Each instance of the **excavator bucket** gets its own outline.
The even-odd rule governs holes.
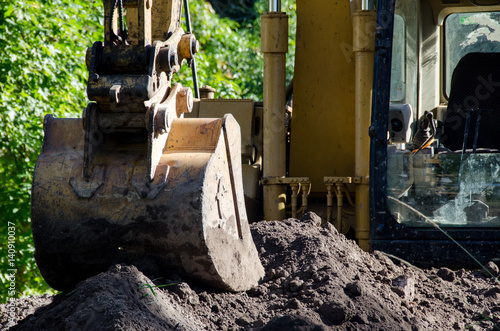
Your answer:
[[[239,125],[231,115],[216,119],[184,119],[183,114],[193,109],[192,91],[178,83],[172,84],[172,78],[184,62],[193,65],[198,44],[193,34],[180,28],[182,0],[138,1],[104,0],[104,42],[95,42],[87,52],[86,61],[89,72],[87,94],[91,102],[83,113],[82,119],[57,119],[49,115],[44,122],[45,137],[43,147],[35,167],[32,189],[32,228],[37,264],[47,283],[56,289],[66,291],[74,287],[78,282],[105,270],[115,263],[133,264],[151,275],[166,275],[172,272],[181,273],[218,288],[234,291],[246,290],[256,285],[264,272],[249,230],[243,195],[240,132]]]
[[[48,114],[44,123],[45,137],[42,151],[35,166],[32,196],[32,224],[36,261],[43,276],[49,285],[58,290],[69,290],[86,278],[106,270],[115,263],[127,263],[152,267],[160,275],[174,270],[212,286],[232,291],[246,290],[257,284],[264,272],[249,230],[244,202],[241,172],[241,150],[239,125],[231,115],[216,119],[176,119],[172,121],[166,143],[159,158],[153,180],[148,179],[147,139],[127,140],[127,136],[122,134],[106,135],[94,155],[91,169],[84,171],[85,137],[81,119],[56,119]]]

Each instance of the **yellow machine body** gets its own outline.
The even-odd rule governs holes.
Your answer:
[[[276,137],[266,138],[267,127],[273,135],[281,134],[272,120],[266,121],[266,98],[283,99],[285,84],[275,79],[272,85],[264,72],[264,141],[275,141],[272,146],[264,146],[264,218],[269,220],[278,218],[265,207],[281,200],[281,192],[266,195],[267,187],[280,187],[283,191],[286,185],[295,182],[300,186],[296,193],[291,186],[293,205],[301,186],[303,192],[302,211],[307,207],[307,197],[324,199],[328,196],[328,210],[324,217],[333,222],[333,191],[336,191],[338,200],[337,227],[344,232],[349,228],[348,221],[359,230],[358,237],[363,243],[363,247],[367,250],[369,225],[368,220],[369,207],[368,186],[369,158],[369,144],[368,129],[370,120],[375,18],[375,11],[360,11],[349,1],[332,2],[319,0],[312,2],[297,0],[297,33],[293,90],[293,107],[290,134],[289,159],[285,162],[278,160],[268,161],[289,165],[289,179],[280,179],[284,172],[271,173],[271,179],[266,176],[266,155],[281,155]],[[344,195],[349,197],[356,191],[357,203],[349,208],[356,213],[356,218],[348,217],[342,202]],[[266,59],[265,45],[270,27],[263,23],[263,52]],[[284,66],[268,69],[269,77],[275,72],[284,72]],[[292,207],[292,214],[296,214],[296,208]],[[285,209],[279,205],[275,209]]]
[[[266,61],[266,56],[278,56],[279,51],[269,50],[269,40],[279,41],[287,24],[268,24],[269,12],[262,16],[262,49],[264,56],[264,105],[263,170],[261,183],[263,187],[264,220],[276,220],[285,215],[296,217],[301,211],[314,210],[344,233],[354,228],[356,239],[364,250],[370,250],[370,205],[387,198],[369,194],[370,183],[381,178],[370,178],[370,128],[372,117],[373,88],[377,83],[374,69],[377,32],[387,26],[383,16],[378,31],[376,9],[372,1],[360,1],[296,0],[297,24],[295,62],[293,82],[293,107],[290,120],[286,118],[287,108],[282,106],[285,87],[282,78],[285,70],[283,62]],[[454,65],[469,52],[500,53],[499,41],[487,31],[497,31],[499,6],[495,1],[458,0],[451,2],[428,0],[417,1],[397,0],[387,14],[394,17],[394,36],[392,40],[379,40],[378,49],[392,44],[392,57],[381,60],[392,64],[392,74],[382,77],[386,82],[392,81],[391,87],[379,92],[387,97],[389,119],[384,139],[389,153],[398,152],[391,156],[400,160],[396,168],[389,169],[384,175],[389,177],[389,181],[401,181],[400,194],[404,194],[409,188],[425,191],[432,188],[427,182],[440,180],[429,175],[439,163],[430,157],[424,174],[409,154],[422,146],[425,155],[441,145],[433,140],[424,146],[418,143],[419,128],[429,112],[438,130],[433,133],[443,141],[443,124],[450,107],[448,103]],[[452,20],[462,28],[462,38],[455,42],[453,34],[446,36],[447,23],[452,30]],[[282,138],[285,125],[290,137],[288,158],[283,162]],[[270,162],[275,170],[286,165],[289,170],[285,176],[282,171],[265,172]],[[482,100],[494,94],[494,88],[489,93],[475,98]],[[473,24],[481,25],[480,31],[471,31]],[[285,13],[270,13],[283,18]],[[485,209],[478,199],[477,205]],[[465,139],[463,134],[456,140]]]
[[[297,0],[297,35],[295,60],[293,102],[293,116],[290,151],[290,176],[308,176],[312,185],[311,192],[327,192],[323,181],[324,176],[354,176],[355,158],[355,109],[355,63],[352,49],[353,35],[350,1],[337,1],[319,0],[313,1]]]

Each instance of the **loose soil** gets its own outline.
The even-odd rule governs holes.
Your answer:
[[[252,234],[267,275],[258,286],[247,292],[229,293],[206,287],[175,275],[166,278],[151,280],[134,266],[115,265],[107,271],[79,283],[73,291],[52,297],[46,296],[16,300],[15,320],[9,321],[8,305],[0,305],[0,322],[2,329],[23,330],[287,330],[500,330],[500,287],[498,267],[492,262],[487,265],[488,270],[468,271],[462,269],[453,271],[446,268],[423,270],[391,258],[380,252],[368,253],[362,251],[355,243],[336,231],[332,225],[321,226],[320,217],[308,212],[301,220],[289,219],[279,222],[259,222],[251,225]]]

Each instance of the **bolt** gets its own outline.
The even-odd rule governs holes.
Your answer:
[[[195,39],[193,39],[192,44],[192,49],[191,51],[193,55],[194,55],[199,52],[199,42]]]
[[[98,81],[99,77],[100,76],[96,73],[92,73],[89,78],[90,80],[95,82]]]
[[[192,92],[190,88],[182,88],[178,93],[176,97],[177,106],[176,109],[176,113],[178,118],[180,118],[183,113],[189,113],[192,111],[193,105],[193,96]]]
[[[376,128],[374,126],[370,126],[369,131],[369,136],[370,138],[374,138],[376,135]]]

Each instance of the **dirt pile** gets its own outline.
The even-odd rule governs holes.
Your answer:
[[[11,330],[45,330],[49,329],[74,330],[163,330],[167,329],[186,330],[331,330],[443,330],[458,329],[481,330],[500,330],[500,282],[489,274],[498,275],[498,267],[493,263],[489,264],[489,272],[441,269],[421,270],[403,263],[396,264],[382,253],[367,254],[329,225],[321,228],[319,217],[309,212],[302,220],[289,219],[282,222],[260,222],[251,225],[252,232],[266,275],[260,285],[247,292],[228,293],[190,283],[176,275],[153,281],[132,266],[118,265],[79,284],[74,291],[54,297],[51,303],[47,305],[47,299],[18,300],[16,309],[25,313]],[[6,306],[2,304],[0,322],[7,329]],[[39,306],[33,315],[25,316]]]

